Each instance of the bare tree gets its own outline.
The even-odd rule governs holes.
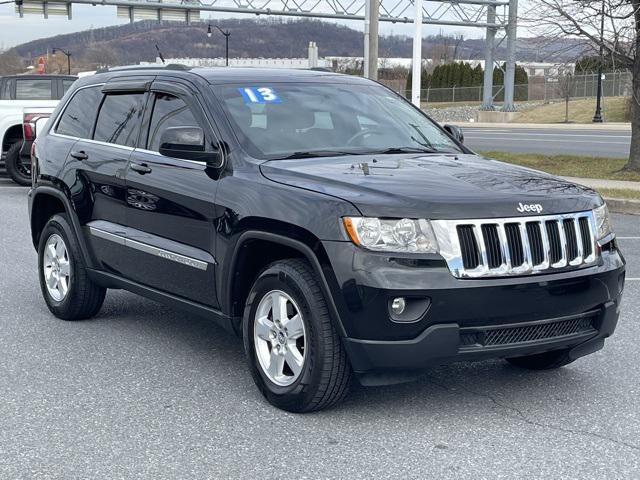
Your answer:
[[[632,136],[629,160],[624,169],[640,172],[640,20],[640,0],[533,0],[531,8],[525,15],[527,25],[541,35],[562,38],[572,37],[585,39],[594,51],[599,52],[602,48],[603,54],[614,60],[617,66],[632,71],[633,82],[632,87],[632,110],[631,114]],[[601,20],[604,19],[604,34],[601,35]]]
[[[97,68],[107,66],[113,66],[118,64],[118,57],[115,51],[107,45],[95,44],[89,46],[84,55],[83,60],[86,65],[91,68]]]
[[[21,73],[25,71],[25,67],[20,57],[12,49],[1,54],[0,55],[0,75],[9,75],[14,74]]]
[[[572,94],[574,90],[575,84],[575,77],[571,70],[563,69],[559,71],[558,82],[558,86],[559,92],[565,101],[565,123],[569,123],[569,105]]]

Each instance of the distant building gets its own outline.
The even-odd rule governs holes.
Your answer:
[[[305,58],[229,58],[229,66],[234,67],[278,68],[303,69],[318,67],[323,68],[331,68],[331,63],[324,59],[315,57],[311,59]],[[221,67],[225,66],[225,58],[165,58],[166,64],[180,64],[192,67]],[[162,64],[161,59],[157,58],[155,64]],[[152,63],[146,62],[141,62],[141,65],[149,65]]]

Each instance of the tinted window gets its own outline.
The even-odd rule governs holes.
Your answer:
[[[102,98],[101,87],[92,87],[84,89],[78,91],[73,97],[66,108],[59,122],[56,133],[83,138],[90,138],[98,109]]]
[[[180,99],[170,95],[162,94],[158,94],[156,97],[149,134],[149,138],[147,144],[149,150],[158,151],[160,146],[160,140],[163,133],[166,129],[172,127],[195,126],[199,126],[192,112],[185,102]]]
[[[98,117],[94,139],[100,141],[132,147],[134,147],[136,143],[143,112],[145,95],[141,93],[131,94],[108,95],[104,101]]]
[[[44,79],[18,79],[16,82],[16,99],[27,100],[48,99],[52,99],[52,81]]]
[[[75,80],[63,80],[63,94],[66,93],[75,82]]]

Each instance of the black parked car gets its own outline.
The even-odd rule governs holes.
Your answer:
[[[539,172],[481,158],[462,145],[457,128],[445,130],[392,91],[372,81],[324,72],[244,69],[123,69],[80,80],[54,113],[50,131],[37,138],[30,204],[33,243],[38,250],[41,288],[48,307],[59,318],[76,321],[98,314],[108,288],[121,288],[207,316],[242,336],[251,372],[259,389],[273,405],[298,413],[329,407],[343,398],[353,377],[368,385],[402,381],[431,366],[462,360],[505,358],[517,366],[533,369],[557,368],[600,349],[616,327],[626,267],[613,235],[606,206],[594,191]]]

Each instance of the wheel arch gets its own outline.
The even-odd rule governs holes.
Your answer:
[[[37,186],[30,193],[29,210],[30,208],[30,222],[32,241],[35,249],[38,249],[41,234],[47,222],[53,215],[62,213],[66,214],[69,219],[86,264],[89,268],[93,267],[93,263],[83,235],[81,225],[69,199],[64,193],[55,188],[47,186]]]
[[[346,335],[329,283],[336,280],[331,277],[331,268],[329,260],[320,240],[298,227],[292,227],[297,230],[301,230],[304,238],[292,238],[290,231],[286,235],[280,232],[257,229],[246,230],[239,237],[228,265],[228,269],[223,276],[224,280],[222,297],[226,304],[229,315],[234,319],[234,323],[238,323],[242,317],[247,296],[257,277],[262,270],[275,261],[287,258],[301,258],[307,261],[318,277],[329,308],[332,320],[339,334],[344,337]]]
[[[22,124],[16,124],[10,126],[6,129],[2,138],[2,152],[7,151],[13,143],[15,143],[14,139],[20,142],[23,138],[23,130]]]

